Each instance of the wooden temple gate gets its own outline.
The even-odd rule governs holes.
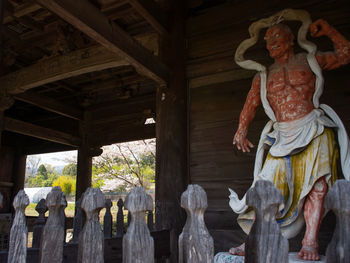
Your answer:
[[[263,8],[258,0],[194,0],[190,1],[164,0],[155,1],[151,0],[7,0],[1,2],[0,123],[1,146],[0,153],[0,191],[4,196],[3,213],[11,212],[11,204],[14,197],[24,185],[26,155],[78,149],[77,197],[81,195],[91,184],[91,171],[92,157],[100,154],[101,146],[120,142],[157,137],[156,174],[156,197],[160,218],[158,222],[160,229],[171,229],[171,251],[177,251],[177,238],[185,221],[185,213],[180,207],[180,196],[189,183],[199,184],[207,191],[209,205],[205,219],[215,241],[216,251],[225,250],[241,242],[245,237],[235,222],[236,217],[228,206],[228,187],[235,189],[241,196],[251,184],[255,152],[245,155],[232,150],[232,138],[238,123],[238,118],[254,73],[240,68],[233,61],[234,52],[240,42],[248,36],[247,28],[252,22],[286,8],[306,9],[314,19],[324,18],[346,37],[350,39],[350,6],[347,0],[277,1],[268,1]],[[349,130],[349,70],[349,65],[325,74],[326,86],[322,99],[336,110]],[[261,128],[267,120],[261,109],[250,131],[253,143],[257,144]],[[246,55],[266,64],[271,62],[264,50],[263,40]],[[320,238],[327,241],[334,225],[334,217],[330,216]],[[321,50],[332,49],[330,43],[322,39],[313,39]],[[145,119],[155,117],[156,124],[144,125]],[[172,261],[176,262],[177,253],[172,253]],[[326,243],[321,243],[321,251],[325,249]]]

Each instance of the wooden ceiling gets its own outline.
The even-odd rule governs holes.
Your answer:
[[[133,137],[131,130],[136,131],[135,127],[143,127],[145,119],[155,116],[155,96],[157,87],[166,85],[169,71],[158,56],[159,52],[159,39],[168,37],[167,15],[154,0],[81,0],[77,1],[65,0],[7,0],[3,7],[2,41],[1,45],[2,55],[0,77],[0,96],[12,96],[15,100],[13,106],[5,111],[5,144],[20,141],[29,146],[38,139],[75,147],[79,146],[79,124],[88,114],[91,121],[91,131],[101,134],[113,126],[115,136],[105,135],[106,140],[96,140],[97,145],[143,137],[140,130]],[[145,131],[146,137],[155,136],[154,125],[150,125]],[[55,131],[63,134],[48,135]],[[21,134],[18,138],[12,133]],[[42,132],[46,127],[46,135]]]

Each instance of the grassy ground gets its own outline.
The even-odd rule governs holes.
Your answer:
[[[35,209],[35,208],[37,204],[33,203],[30,203],[27,207],[25,211],[26,216],[35,216],[35,217],[39,215]],[[67,217],[74,217],[75,205],[75,203],[68,203],[68,205],[65,209],[66,218]],[[117,204],[117,202],[113,202],[113,207],[112,205],[111,211],[113,218],[113,222],[116,222],[116,217],[118,209]],[[106,210],[105,208],[101,210],[100,215],[100,221],[103,222],[103,218],[105,214]],[[124,211],[124,215],[126,215],[128,211]],[[47,211],[45,215],[48,216],[48,212]]]

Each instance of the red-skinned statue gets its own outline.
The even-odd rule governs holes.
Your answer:
[[[239,119],[239,126],[234,136],[233,143],[238,149],[249,153],[253,145],[247,138],[248,128],[254,117],[257,108],[263,103],[264,109],[269,108],[273,118],[269,127],[264,129],[259,145],[270,145],[269,151],[263,165],[254,175],[254,181],[261,179],[270,180],[281,191],[285,201],[285,207],[277,217],[283,234],[289,238],[297,235],[305,220],[306,230],[302,243],[302,248],[298,254],[301,259],[308,260],[318,260],[318,232],[324,212],[323,204],[325,195],[337,177],[336,170],[336,164],[339,154],[339,150],[332,127],[338,129],[342,124],[337,117],[329,117],[328,112],[329,106],[315,105],[315,98],[318,74],[314,68],[318,67],[323,70],[329,70],[337,68],[350,62],[350,42],[324,20],[320,19],[311,24],[309,28],[312,37],[327,36],[333,42],[334,52],[317,52],[311,55],[307,53],[294,54],[294,36],[287,25],[280,23],[275,24],[268,28],[265,35],[266,47],[274,61],[266,72],[266,79],[260,74],[256,74]],[[248,233],[254,219],[254,212],[249,208],[240,206],[232,201],[231,207],[239,214],[238,221],[243,230]],[[244,255],[244,243],[240,246],[229,251],[233,254]],[[350,151],[346,141],[342,154],[343,163],[348,162],[345,155]],[[345,163],[342,168],[344,175],[347,169]],[[262,82],[266,83],[262,92]],[[334,113],[330,108],[330,116]]]

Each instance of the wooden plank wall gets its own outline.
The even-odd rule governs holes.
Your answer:
[[[200,184],[207,192],[209,205],[206,215],[206,223],[210,229],[231,229],[236,227],[233,213],[228,204],[228,186],[236,190],[241,198],[252,182],[253,166],[256,153],[244,154],[233,149],[232,144],[233,135],[238,125],[239,114],[243,106],[254,72],[240,69],[234,62],[234,53],[239,43],[248,37],[248,27],[252,22],[286,8],[292,8],[305,9],[310,12],[313,20],[323,18],[333,25],[350,40],[350,4],[347,0],[341,1],[305,1],[297,0],[292,3],[284,1],[266,1],[263,7],[259,1],[243,1],[233,2],[203,11],[189,17],[187,21],[187,73],[189,92],[189,121],[190,183]],[[337,70],[325,73],[326,83],[325,91],[322,100],[332,106],[339,114],[350,132],[350,81],[348,77],[350,73],[350,65]],[[260,108],[247,136],[257,145],[260,133],[267,119],[264,113]],[[258,45],[248,52],[247,57],[256,58],[266,64],[271,62],[261,40]],[[332,46],[329,40],[323,38],[316,41],[323,50],[330,50]]]

